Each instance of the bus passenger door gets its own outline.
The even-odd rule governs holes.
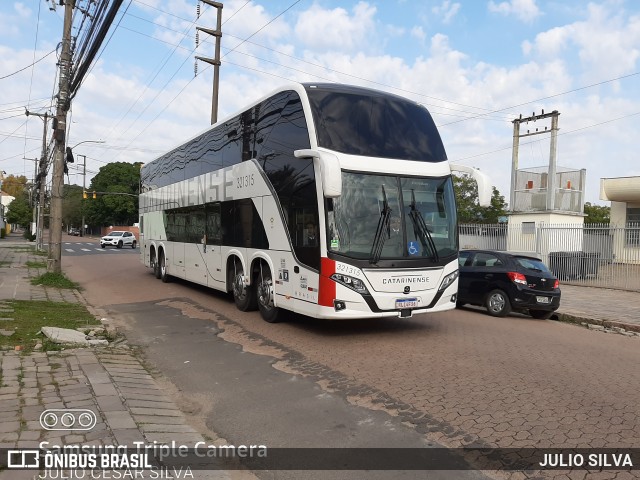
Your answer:
[[[221,217],[221,207],[219,202],[207,204],[206,209],[206,246],[204,254],[207,272],[207,285],[212,288],[225,289],[225,273],[222,268],[221,251],[222,236]]]
[[[206,261],[204,255],[204,249],[206,219],[204,206],[191,207],[187,218],[184,260],[187,280],[206,286],[208,281]]]

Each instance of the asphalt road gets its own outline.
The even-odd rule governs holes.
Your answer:
[[[84,296],[94,305],[103,307],[126,328],[132,343],[142,345],[150,365],[167,378],[195,423],[235,443],[267,442],[268,446],[482,446],[556,448],[640,447],[640,371],[640,338],[601,334],[570,325],[518,316],[495,318],[471,309],[400,319],[368,321],[327,322],[298,317],[282,324],[266,324],[256,312],[239,313],[227,295],[179,281],[164,284],[128,255],[105,255],[63,256],[63,267],[70,277],[85,287]],[[441,472],[445,478],[459,478],[467,472]],[[382,478],[400,478],[398,472],[379,472]],[[545,472],[545,476],[563,478],[566,471]],[[282,473],[273,478],[305,478],[300,475]],[[334,478],[355,478],[351,475],[338,472]],[[404,473],[405,478],[417,478],[414,472]],[[597,478],[616,478],[614,473]]]

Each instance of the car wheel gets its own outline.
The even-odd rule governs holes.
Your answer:
[[[485,300],[485,306],[489,314],[493,316],[499,317],[503,317],[509,314],[511,310],[510,302],[506,293],[501,290],[497,289],[490,292],[487,296]]]
[[[135,249],[136,247],[136,241],[133,241],[132,244],[132,249]]]
[[[160,255],[159,262],[160,278],[163,283],[167,283],[169,280],[169,275],[167,272],[166,264],[166,260],[163,251]]]
[[[529,312],[530,316],[536,319],[550,319],[554,312],[553,311],[537,310],[529,310]]]
[[[123,244],[122,241],[119,241],[117,245],[118,250],[119,249],[122,248]]]
[[[101,248],[103,248],[103,250],[106,246],[107,245],[101,244]]]
[[[234,301],[238,309],[242,311],[249,311],[257,309],[256,300],[256,290],[250,285],[248,286],[244,284],[244,272],[240,262],[236,261],[234,265],[232,286]]]
[[[273,281],[269,266],[264,262],[260,262],[260,269],[256,283],[256,293],[259,310],[264,321],[271,323],[276,323],[280,321],[282,316],[280,309],[274,306],[273,299]]]

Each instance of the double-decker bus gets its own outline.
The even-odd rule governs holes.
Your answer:
[[[414,101],[380,91],[346,85],[302,83],[281,88],[241,112],[218,123],[142,168],[139,224],[142,262],[163,282],[173,276],[233,294],[236,305],[242,312],[258,308],[264,321],[277,322],[284,310],[324,319],[348,319],[392,316],[409,317],[419,313],[444,311],[455,307],[458,281],[458,237],[452,169],[470,173],[477,181],[481,205],[489,204],[491,188],[485,176],[473,168],[449,164],[440,135],[427,109]]]

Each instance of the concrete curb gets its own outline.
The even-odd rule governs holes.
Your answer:
[[[587,324],[598,325],[607,328],[622,328],[622,329],[640,334],[640,325],[626,323],[622,322],[603,319],[589,318],[575,314],[563,313],[556,313],[557,319],[559,321],[578,325]]]

